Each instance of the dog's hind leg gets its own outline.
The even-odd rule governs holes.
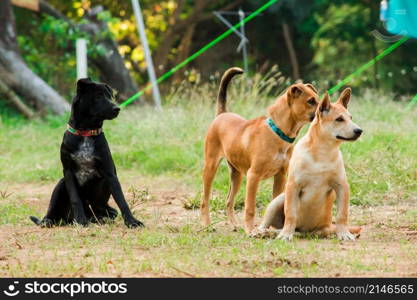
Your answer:
[[[287,168],[283,168],[281,171],[274,176],[273,187],[273,194],[272,192],[273,199],[274,199],[284,192],[285,187],[286,179]]]
[[[282,229],[285,219],[284,211],[285,195],[286,194],[282,193],[280,195],[270,202],[266,209],[261,225],[259,227],[260,230],[265,230],[272,226],[273,227],[277,229]]]
[[[234,201],[235,197],[239,190],[241,183],[243,179],[243,174],[236,169],[228,162],[229,171],[230,175],[230,183],[228,195],[227,200],[227,213],[228,221],[232,226],[236,227],[237,224],[234,213]]]
[[[69,203],[69,197],[66,188],[65,184],[64,179],[61,179],[55,187],[52,194],[47,213],[44,218],[40,220],[35,217],[31,216],[30,218],[34,223],[43,227],[50,227],[61,222],[71,222],[72,218],[72,215]]]
[[[206,144],[205,155],[205,161],[203,173],[203,195],[200,207],[201,217],[201,221],[203,226],[210,226],[209,205],[209,200],[211,193],[211,189],[213,181],[221,159],[220,154],[219,147],[217,148]]]
[[[252,232],[251,236],[258,238],[275,238],[282,228],[283,228],[285,220],[284,209],[285,198],[285,194],[281,193],[280,195],[271,201],[267,207],[261,223],[257,229]],[[269,227],[273,227],[272,229]]]
[[[90,200],[91,204],[90,210],[92,210],[92,214],[90,217],[90,221],[94,223],[104,221],[103,219],[107,218],[112,220],[116,218],[118,214],[117,210],[109,206],[108,203],[111,193],[110,189],[107,183],[103,180],[102,180],[89,189],[89,194],[88,196]]]
[[[316,232],[316,234],[322,237],[328,237],[331,235],[336,234],[336,226],[335,224],[331,224],[331,225],[320,230]],[[362,230],[362,227],[358,226],[348,226],[348,229],[350,233],[356,235],[358,238]]]
[[[350,233],[353,234],[355,234],[359,236],[362,230],[362,227],[360,226],[349,226],[348,228]]]

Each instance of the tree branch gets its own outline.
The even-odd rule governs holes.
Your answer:
[[[47,2],[43,0],[40,0],[39,7],[39,11],[42,13],[44,13],[53,17],[57,19],[61,19],[67,22],[72,26],[74,26],[74,25],[67,17],[57,10]]]
[[[19,99],[19,98],[14,92],[14,91],[9,88],[0,78],[0,93],[4,94],[14,107],[27,118],[29,119],[33,119],[35,117],[35,113],[23,102]]]

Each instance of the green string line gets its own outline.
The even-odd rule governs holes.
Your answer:
[[[417,102],[417,95],[414,96],[414,97],[410,102],[407,107],[407,109],[411,109]]]
[[[168,78],[174,73],[195,59],[209,49],[224,39],[231,34],[235,30],[242,25],[246,23],[264,11],[269,7],[280,0],[270,0],[251,14],[245,18],[240,22],[236,24],[231,28],[226,31],[215,39],[206,45],[186,59],[159,77],[156,81],[157,85],[158,84]],[[129,98],[120,105],[120,107],[124,107],[130,104],[136,100],[148,90],[153,87],[152,83],[148,83],[145,88]]]
[[[212,41],[183,61],[162,75],[155,81],[157,85],[168,78],[177,71],[189,63],[221,41],[231,34],[235,30],[252,19],[272,5],[280,0],[271,0],[266,3],[240,22],[236,24]],[[328,90],[328,94],[332,94],[338,90],[355,77],[362,73],[389,54],[408,40],[409,40],[409,37],[403,37],[403,38],[387,48],[377,56],[363,65],[332,88]],[[148,83],[145,88],[140,91],[129,98],[120,105],[120,107],[124,107],[130,104],[136,100],[154,85],[152,83]],[[417,100],[417,94],[412,100],[409,106],[411,107]]]
[[[354,72],[348,76],[335,86],[331,88],[327,93],[332,94],[338,90],[342,87],[348,82],[355,77],[371,67],[372,66],[377,62],[382,59],[404,43],[408,40],[409,40],[409,37],[403,37],[401,40],[397,41],[397,42],[386,49],[373,59],[369,61],[365,64],[360,67]]]

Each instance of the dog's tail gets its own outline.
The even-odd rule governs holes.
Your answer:
[[[33,216],[28,217],[31,218],[29,219],[35,223],[35,224],[39,226],[41,224],[41,220],[40,220],[37,218]]]
[[[217,100],[217,106],[216,115],[218,115],[227,111],[226,109],[227,93],[227,87],[231,80],[235,75],[245,73],[242,69],[237,67],[233,67],[233,68],[228,69],[224,74],[221,80]]]

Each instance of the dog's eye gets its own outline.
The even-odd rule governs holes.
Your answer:
[[[308,104],[313,106],[317,103],[316,102],[314,98],[310,98],[307,102]]]
[[[344,118],[342,117],[338,117],[335,121],[339,122],[343,122],[344,120]]]

